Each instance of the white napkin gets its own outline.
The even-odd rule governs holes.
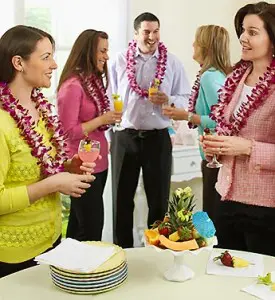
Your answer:
[[[241,290],[258,298],[264,300],[274,300],[275,298],[275,291],[273,291],[271,290],[271,286],[267,286],[262,284],[257,284],[257,281],[253,284],[242,289]],[[274,282],[275,282],[275,271],[269,273],[271,273],[271,281]]]
[[[238,251],[232,250],[228,250],[231,255],[239,257],[247,260],[253,264],[249,265],[249,266],[244,268],[240,268],[226,267],[219,261],[213,262],[213,258],[221,255],[221,253],[225,251],[223,250],[214,249],[211,254],[208,262],[207,267],[206,273],[214,275],[232,276],[241,277],[258,277],[258,275],[262,276],[264,271],[263,255],[258,254]]]
[[[36,257],[35,260],[41,264],[46,264],[51,265],[72,271],[87,273],[91,272],[97,268],[111,257],[115,252],[115,247],[102,247],[85,243],[80,242],[71,238],[67,238],[59,245],[55,248],[47,252]]]
[[[272,291],[270,287],[262,284],[255,284],[251,285],[242,289],[241,290],[258,298],[264,300],[274,300],[275,298],[275,291]]]

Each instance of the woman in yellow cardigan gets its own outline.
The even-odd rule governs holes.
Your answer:
[[[82,164],[78,157],[74,156],[72,160],[68,161],[65,149],[66,145],[59,122],[51,110],[51,106],[37,88],[50,87],[51,74],[57,67],[53,57],[54,41],[52,37],[44,31],[31,27],[19,25],[10,29],[0,38],[0,147],[1,151],[0,162],[0,278],[22,269],[35,265],[33,258],[57,244],[60,240],[61,232],[61,207],[59,192],[77,197],[84,193],[94,178],[91,174],[93,165],[89,163]],[[71,173],[82,173],[86,175]]]

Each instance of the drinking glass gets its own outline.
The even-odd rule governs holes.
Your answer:
[[[148,96],[150,96],[154,93],[157,93],[158,91],[158,87],[155,83],[155,81],[151,82],[149,87],[148,90]],[[152,113],[150,113],[154,116],[156,115],[155,108],[155,104],[152,104],[153,108]]]
[[[210,168],[219,168],[223,166],[217,159],[217,155],[215,154],[214,154],[211,161],[206,164],[207,167]],[[216,135],[215,129],[209,129],[206,131],[205,129],[204,134],[205,135]]]
[[[116,112],[123,112],[123,101],[119,98],[114,98],[114,108]],[[125,129],[121,126],[120,122],[118,122],[116,121],[114,129],[114,131],[121,131]]]
[[[84,162],[94,162],[98,157],[100,153],[100,142],[95,140],[90,140],[86,138],[87,139],[84,139],[80,140],[78,151],[79,158]]]

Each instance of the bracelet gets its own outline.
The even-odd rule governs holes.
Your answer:
[[[189,112],[188,113],[187,121],[191,123],[192,123],[192,119],[194,114],[195,113]]]

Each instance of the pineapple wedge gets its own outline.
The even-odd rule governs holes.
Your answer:
[[[175,231],[175,232],[169,235],[169,240],[176,242],[180,239],[180,237],[177,231]]]
[[[236,268],[241,268],[249,266],[251,263],[248,261],[242,258],[237,257],[233,256],[235,257],[232,257],[233,267]]]

